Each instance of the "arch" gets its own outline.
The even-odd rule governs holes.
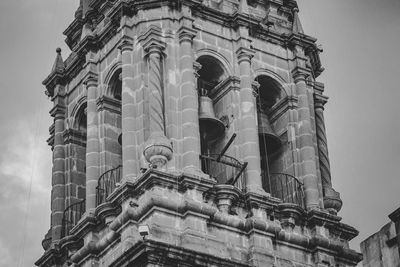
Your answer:
[[[117,100],[121,100],[122,92],[122,79],[121,74],[122,76],[122,70],[121,68],[117,68],[113,73],[109,80],[109,81],[106,85],[105,83],[105,88],[104,95],[111,97]]]
[[[120,76],[122,72],[122,64],[119,60],[112,65],[111,66],[109,70],[105,76],[103,83],[105,85],[104,88],[105,88],[103,94],[107,96],[108,96],[121,100],[122,88],[122,81],[120,78]],[[119,92],[115,91],[118,90]]]
[[[86,110],[85,112],[87,105],[87,98],[88,97],[84,96],[79,99],[74,107],[71,112],[72,124],[73,129],[79,130],[86,131],[86,121]]]
[[[115,62],[110,66],[109,66],[105,76],[104,77],[103,84],[109,84],[113,76],[118,69],[122,69],[122,62],[119,60]]]
[[[77,113],[78,113],[82,106],[82,105],[86,105],[87,101],[87,99],[86,95],[85,95],[81,97],[74,106],[71,112],[70,117],[74,119],[75,118],[77,117]],[[74,125],[74,123],[71,124]]]
[[[257,77],[263,76],[267,76],[274,80],[277,84],[277,86],[281,88],[285,94],[287,96],[292,95],[290,88],[288,85],[289,82],[275,72],[271,70],[263,68],[262,68],[254,70],[254,75],[256,81]]]
[[[225,78],[233,75],[233,69],[229,61],[229,60],[226,59],[226,57],[214,50],[207,48],[203,48],[205,49],[201,49],[195,52],[195,61],[199,61],[197,60],[201,57],[208,56],[214,58],[220,65],[224,71],[224,72],[226,76]]]
[[[287,93],[283,86],[275,79],[270,76],[266,75],[258,75],[255,79],[258,83],[259,84],[258,95],[258,99],[259,103],[257,104],[262,104],[264,109],[266,108],[269,109],[276,103],[281,99],[288,95],[287,94]]]

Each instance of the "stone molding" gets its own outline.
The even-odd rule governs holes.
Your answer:
[[[120,49],[122,53],[128,51],[133,51],[133,39],[131,37],[124,35],[121,39],[118,46],[118,49]]]
[[[162,40],[163,36],[162,33],[161,28],[155,25],[151,25],[146,32],[140,34],[138,38],[138,42],[142,43],[143,48],[147,55],[148,56],[152,53],[159,53],[161,56],[163,51],[166,47],[166,43]]]
[[[177,34],[179,38],[179,42],[192,42],[194,37],[196,36],[198,31],[192,28],[190,28],[187,26],[183,26],[178,30]]]
[[[232,259],[221,258],[189,249],[176,246],[162,242],[153,240],[144,240],[143,242],[139,242],[134,246],[124,252],[122,256],[111,263],[110,267],[125,266],[147,266],[147,264],[154,264],[158,266],[162,263],[162,266],[180,266],[179,263],[185,263],[185,266],[208,266],[231,267],[248,267],[252,266]]]
[[[296,66],[292,71],[292,76],[293,78],[295,83],[301,82],[302,81],[306,82],[306,79],[310,74],[309,70],[305,68],[298,66]]]
[[[64,130],[63,134],[64,142],[66,145],[69,144],[73,144],[78,145],[84,147],[86,147],[86,135],[80,131],[70,128],[65,130]]]
[[[238,60],[239,65],[242,61],[246,61],[250,63],[252,58],[254,57],[255,53],[256,52],[252,49],[244,47],[239,47],[241,48],[237,49],[236,53]]]
[[[86,89],[87,89],[92,86],[96,87],[97,85],[98,87],[98,74],[95,73],[91,71],[89,71],[86,75],[83,81],[84,85],[86,85]]]
[[[209,97],[212,99],[214,104],[218,102],[220,100],[227,94],[231,91],[234,90],[240,90],[240,78],[236,76],[229,76],[224,80],[217,85],[213,89],[209,94]]]
[[[107,111],[118,114],[121,114],[121,101],[105,95],[103,95],[96,100],[97,108],[98,111]]]
[[[321,248],[336,253],[340,253],[341,258],[351,261],[360,261],[361,254],[344,247],[341,241],[333,237],[350,240],[358,234],[357,230],[340,222],[341,218],[323,211],[313,210],[307,212],[289,204],[281,205],[281,200],[273,198],[267,195],[259,195],[252,192],[245,194],[237,192],[246,204],[242,208],[249,209],[249,215],[245,218],[234,215],[225,214],[206,202],[198,202],[184,196],[184,200],[159,198],[156,191],[163,188],[171,190],[177,194],[183,194],[188,190],[193,190],[205,193],[214,188],[215,181],[199,177],[183,175],[177,176],[155,170],[149,169],[134,183],[126,182],[119,187],[109,196],[108,201],[114,205],[119,206],[127,201],[131,201],[109,225],[110,230],[107,235],[107,242],[113,242],[118,239],[119,235],[116,231],[125,225],[127,220],[137,221],[151,210],[161,210],[165,212],[170,209],[175,212],[184,213],[190,212],[192,215],[209,216],[209,224],[228,229],[233,229],[249,237],[256,231],[260,233],[274,234],[278,242],[283,242],[311,249]],[[61,240],[61,248],[66,240],[80,240],[86,235],[98,229],[102,224],[101,220],[96,219],[95,215],[86,214],[71,231],[72,238]],[[79,264],[87,255],[101,253],[106,248],[108,243],[96,244],[100,241],[100,236],[79,249],[71,258],[73,262]],[[310,229],[309,234],[292,233],[293,223],[295,226],[304,225]],[[254,216],[264,209],[266,214],[274,215],[268,223],[264,222],[267,218]],[[323,227],[329,230],[331,237],[329,238],[320,235],[316,227]],[[135,202],[132,198],[137,199],[144,194],[151,194],[145,198],[145,202]],[[277,223],[276,219],[282,220],[281,224]],[[215,200],[222,197],[215,196]],[[103,209],[99,208],[98,213]]]
[[[49,112],[52,117],[54,117],[55,120],[62,119],[62,120],[65,119],[66,115],[66,109],[65,105],[59,104],[55,104],[53,108]]]
[[[269,112],[268,117],[270,121],[270,124],[274,122],[289,110],[293,110],[297,109],[298,105],[298,96],[294,96],[290,95],[292,96],[286,96],[278,101],[274,106],[272,106]]]

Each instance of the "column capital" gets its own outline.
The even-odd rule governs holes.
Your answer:
[[[305,82],[307,77],[308,77],[310,73],[309,73],[308,69],[302,67],[296,66],[292,71],[292,75],[295,82],[296,83],[303,81]]]
[[[179,42],[181,43],[184,42],[189,42],[191,43],[193,39],[197,34],[197,30],[191,28],[186,26],[181,26],[177,33],[179,38]]]
[[[255,53],[255,51],[253,49],[244,47],[239,47],[241,48],[237,49],[236,53],[238,60],[239,64],[244,61],[248,61],[250,63],[252,58],[254,57]]]
[[[157,53],[161,55],[163,50],[166,48],[166,43],[162,40],[163,38],[161,28],[155,25],[151,25],[147,31],[143,33],[138,37],[138,41],[141,43],[144,50],[147,54],[148,55],[155,53]]]
[[[125,35],[125,36],[122,37],[117,48],[121,50],[121,52],[130,51],[134,50],[133,49],[133,39],[130,37]]]
[[[92,86],[97,86],[98,84],[98,74],[95,73],[90,71],[86,75],[83,82],[87,89]]]
[[[56,119],[65,119],[66,108],[65,106],[60,104],[56,104],[50,111],[50,115]]]
[[[319,94],[314,93],[314,105],[315,109],[320,109],[324,110],[324,106],[328,101],[329,98],[326,96]]]

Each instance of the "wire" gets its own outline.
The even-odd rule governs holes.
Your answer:
[[[39,133],[39,127],[42,127],[41,126],[39,122],[39,118],[43,116],[39,116],[39,111],[37,111],[35,115],[35,125],[36,127],[34,132],[33,141],[33,146],[31,156],[32,161],[30,169],[31,169],[30,182],[29,180],[28,192],[26,200],[25,207],[23,227],[23,234],[21,244],[20,248],[21,247],[22,247],[21,254],[19,258],[18,267],[22,267],[24,263],[25,255],[25,250],[27,235],[27,224],[29,217],[31,194],[34,175],[36,171],[38,156],[37,158],[38,150],[36,147],[38,137]]]

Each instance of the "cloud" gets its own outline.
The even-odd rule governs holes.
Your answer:
[[[49,117],[46,111],[47,107],[43,107],[27,117],[19,118],[10,118],[6,123],[13,126],[0,129],[0,133],[3,137],[0,142],[0,148],[2,152],[0,156],[0,211],[2,215],[0,219],[0,260],[0,266],[15,266],[16,261],[22,266],[32,266],[34,261],[38,259],[43,252],[40,243],[49,226],[50,210],[51,168],[51,151],[44,141],[48,136],[46,124],[50,123],[48,119],[42,120],[43,116]]]

